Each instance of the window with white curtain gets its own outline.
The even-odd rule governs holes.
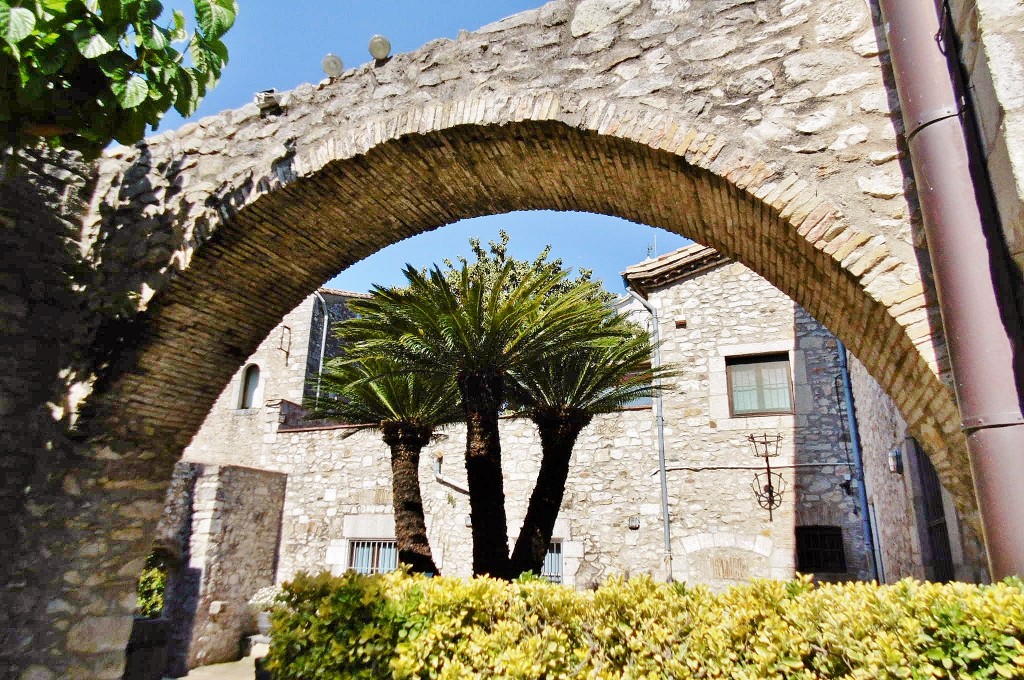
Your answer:
[[[727,377],[729,388],[730,413],[735,416],[787,413],[793,413],[792,385],[788,353],[777,354],[731,357],[726,359]]]
[[[352,540],[350,544],[348,569],[366,575],[386,573],[396,570],[398,565],[396,540]]]

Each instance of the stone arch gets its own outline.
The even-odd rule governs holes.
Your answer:
[[[113,152],[100,161],[83,245],[101,275],[104,296],[140,301],[140,313],[115,334],[118,344],[102,353],[113,361],[98,378],[79,418],[81,436],[66,466],[32,502],[31,533],[13,565],[32,574],[33,586],[15,597],[30,635],[19,663],[73,677],[114,677],[121,661],[130,591],[161,508],[172,465],[233,373],[287,311],[337,271],[396,241],[465,217],[532,209],[577,210],[608,214],[682,233],[748,266],[787,293],[840,337],[895,400],[962,509],[973,512],[974,501],[934,296],[914,218],[914,183],[901,159],[901,130],[877,21],[864,1],[725,3],[708,0],[559,0],[501,22],[284,95],[274,110],[247,106]],[[57,592],[66,608],[47,614]]]
[[[251,105],[149,139],[138,148],[115,151],[102,163],[88,227],[100,258],[109,258],[125,291],[155,298],[146,313],[160,333],[195,327],[204,314],[183,318],[190,305],[176,290],[212,301],[229,290],[229,277],[205,279],[193,257],[220,258],[250,275],[211,313],[224,319],[242,313],[252,320],[233,329],[206,318],[214,337],[196,335],[187,370],[227,351],[237,364],[255,344],[248,327],[269,330],[287,307],[263,303],[272,284],[288,305],[336,272],[391,242],[466,217],[535,207],[603,212],[678,231],[743,262],[795,298],[848,344],[896,401],[964,510],[974,506],[963,438],[958,430],[939,318],[920,237],[915,232],[913,182],[901,160],[901,125],[877,16],[860,0],[841,0],[824,7],[800,1],[749,6],[708,2],[558,0],[468,33],[284,94],[271,110]],[[184,439],[224,380],[213,375],[207,387],[167,389],[195,407],[187,414],[162,413],[156,392],[131,404],[174,442]],[[143,263],[120,267],[103,245],[113,231],[156,242]],[[282,243],[297,246],[288,265],[258,267],[255,261],[280,257]],[[97,394],[93,406],[117,421],[115,400]]]
[[[779,162],[768,163],[743,147],[729,143],[698,122],[674,119],[648,107],[573,99],[549,92],[533,97],[492,96],[417,108],[374,121],[372,135],[328,140],[271,167],[262,176],[246,175],[240,185],[220,187],[217,203],[221,224],[146,310],[148,334],[132,372],[123,374],[97,402],[108,404],[96,423],[111,424],[129,440],[139,442],[138,428],[164,431],[175,441],[187,441],[236,366],[289,309],[337,271],[395,241],[468,217],[530,209],[574,210],[607,214],[677,232],[713,247],[764,276],[836,333],[863,362],[901,408],[913,432],[926,444],[946,484],[966,508],[974,507],[963,439],[957,428],[952,391],[943,383],[944,346],[934,329],[937,311],[926,293],[917,264],[898,258],[892,237],[856,228],[818,186]],[[126,394],[135,426],[126,422],[121,394]],[[189,411],[161,407],[167,401],[189,404]]]

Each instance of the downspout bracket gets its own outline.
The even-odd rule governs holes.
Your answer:
[[[1004,412],[982,415],[962,419],[961,431],[967,433],[982,429],[1010,426],[1024,424],[1024,417],[1018,412]]]
[[[925,112],[921,112],[914,116],[912,128],[907,133],[906,137],[908,141],[918,133],[923,128],[946,119],[953,118],[960,118],[963,113],[962,107],[952,106],[945,106]]]

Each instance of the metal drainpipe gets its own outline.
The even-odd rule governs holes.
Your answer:
[[[837,338],[837,348],[839,355],[841,373],[851,446],[857,478],[858,499],[864,535],[865,547],[869,555],[870,579],[879,580],[879,574],[873,542],[873,537],[867,496],[861,445],[857,420],[855,415],[851,382],[847,360],[846,346]]]
[[[667,581],[671,583],[673,579],[673,559],[671,543],[671,535],[667,485],[667,476],[665,454],[663,407],[662,394],[658,390],[654,396],[656,407],[656,421],[658,438],[659,465],[665,558],[667,569]],[[661,366],[660,355],[660,340],[658,315],[655,308],[627,284],[626,291],[652,315],[653,341],[654,349],[653,367],[656,371]],[[659,377],[656,386],[661,386]]]
[[[317,381],[315,399],[315,403],[318,407],[321,388],[321,379],[324,362],[326,347],[326,341],[329,324],[329,312],[327,304],[325,300],[319,291],[315,291],[314,296],[318,299],[321,304],[323,312],[323,326],[320,350]]]
[[[470,493],[468,489],[449,478],[445,477],[442,473],[442,467],[443,457],[439,455],[435,458],[434,469],[435,481],[463,495],[468,496]]]
[[[1024,475],[1024,428],[1014,358],[1022,355],[1021,334],[1009,284],[1010,262],[989,201],[984,198],[988,181],[979,181],[976,194],[975,179],[985,177],[976,149],[972,154],[970,121],[963,121],[965,97],[954,75],[958,73],[954,43],[941,28],[935,0],[878,0],[884,18],[893,71],[900,100],[950,359],[958,403],[967,443],[992,579],[1024,574],[1024,493],[1020,493],[1020,480]]]

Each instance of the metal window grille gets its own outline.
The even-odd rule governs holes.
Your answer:
[[[790,368],[787,354],[742,357],[734,357],[727,360],[727,370],[731,410],[734,415],[750,415],[762,413],[784,413],[793,411],[790,380]]]
[[[562,583],[563,573],[562,545],[560,541],[549,543],[542,569],[541,576],[553,583]]]
[[[393,571],[397,568],[397,546],[395,540],[355,540],[350,542],[349,569],[367,575],[385,573]]]
[[[842,573],[847,571],[841,526],[803,526],[796,528],[797,570],[802,573]]]

